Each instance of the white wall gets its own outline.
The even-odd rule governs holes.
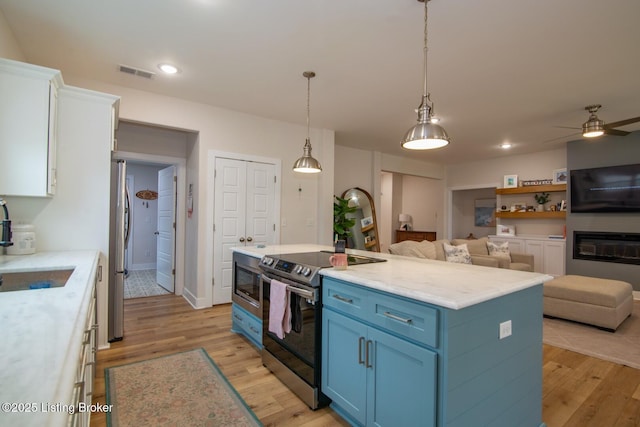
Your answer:
[[[205,307],[208,302],[199,297],[209,294],[212,278],[204,267],[213,260],[207,258],[207,245],[212,244],[212,229],[205,215],[207,203],[214,195],[208,192],[206,184],[209,175],[208,164],[208,152],[212,150],[280,158],[283,166],[281,187],[282,191],[281,213],[287,216],[287,226],[281,228],[281,243],[299,243],[306,242],[327,244],[331,243],[333,178],[334,174],[334,132],[329,130],[311,129],[311,139],[314,155],[323,165],[323,173],[315,175],[305,175],[294,173],[291,168],[296,159],[301,156],[306,134],[306,126],[276,121],[216,107],[84,79],[76,76],[65,76],[65,80],[90,88],[120,95],[123,100],[120,105],[120,116],[122,120],[185,130],[198,134],[197,142],[187,158],[188,183],[194,183],[194,214],[187,222],[187,236],[199,236],[193,240],[188,239],[186,251],[196,256],[186,258],[186,271],[193,270],[198,273],[184,285],[199,299],[191,304]]]
[[[26,58],[18,45],[13,33],[9,27],[4,14],[0,8],[0,57],[11,59],[19,61],[25,62]]]
[[[414,230],[425,231],[436,231],[438,238],[443,235],[444,195],[444,182],[445,181],[409,175],[402,176],[402,213],[408,214],[412,216]]]
[[[181,158],[186,158],[187,154],[187,141],[189,133],[184,131],[147,126],[123,121],[120,121],[117,132],[118,150],[121,151],[152,154],[157,155]]]

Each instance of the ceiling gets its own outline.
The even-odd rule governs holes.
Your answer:
[[[0,0],[0,7],[27,61],[61,70],[68,81],[77,76],[209,104],[279,120],[306,125],[307,82],[302,71],[313,70],[318,74],[311,82],[311,126],[336,130],[336,144],[448,164],[554,149],[575,138],[578,131],[557,126],[579,126],[589,117],[584,107],[595,102],[603,105],[598,116],[608,123],[640,115],[640,24],[639,0],[549,0],[527,1],[491,0],[436,0],[429,2],[428,86],[436,113],[453,141],[448,147],[428,152],[407,152],[399,147],[399,140],[415,122],[422,91],[423,53],[423,5],[415,0],[115,0],[105,1],[67,0]],[[159,73],[150,80],[118,72],[118,63]],[[157,65],[162,62],[174,63],[182,71],[174,76],[160,75]],[[506,140],[515,145],[508,152],[497,147]],[[640,123],[621,128],[628,131],[640,129]]]

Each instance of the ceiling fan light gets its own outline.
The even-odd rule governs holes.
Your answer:
[[[592,138],[602,136],[604,133],[604,122],[596,118],[594,119],[590,119],[582,125],[582,136],[586,138]]]

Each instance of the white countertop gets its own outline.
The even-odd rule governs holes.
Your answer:
[[[459,264],[372,252],[348,250],[349,253],[387,259],[387,262],[351,266],[346,270],[324,269],[319,273],[324,276],[338,279],[424,302],[452,309],[460,309],[537,285],[552,279],[549,275],[488,267]],[[256,257],[273,254],[308,252],[323,250],[333,250],[332,246],[309,245],[273,245],[262,248],[252,247],[237,247],[232,250]]]
[[[43,405],[68,405],[71,401],[73,388],[90,297],[97,266],[99,253],[95,251],[75,251],[71,252],[52,252],[21,256],[0,256],[0,273],[40,270],[75,268],[65,287],[47,289],[7,292],[0,292],[0,403],[34,403],[35,413],[10,413],[0,410],[0,425],[41,426],[66,426],[70,412],[55,412],[48,406],[50,412],[43,412]]]

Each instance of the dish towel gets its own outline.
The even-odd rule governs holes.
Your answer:
[[[283,339],[286,333],[291,332],[290,290],[287,290],[287,286],[285,283],[272,279],[270,286],[269,326],[269,331],[275,334],[279,339]]]

